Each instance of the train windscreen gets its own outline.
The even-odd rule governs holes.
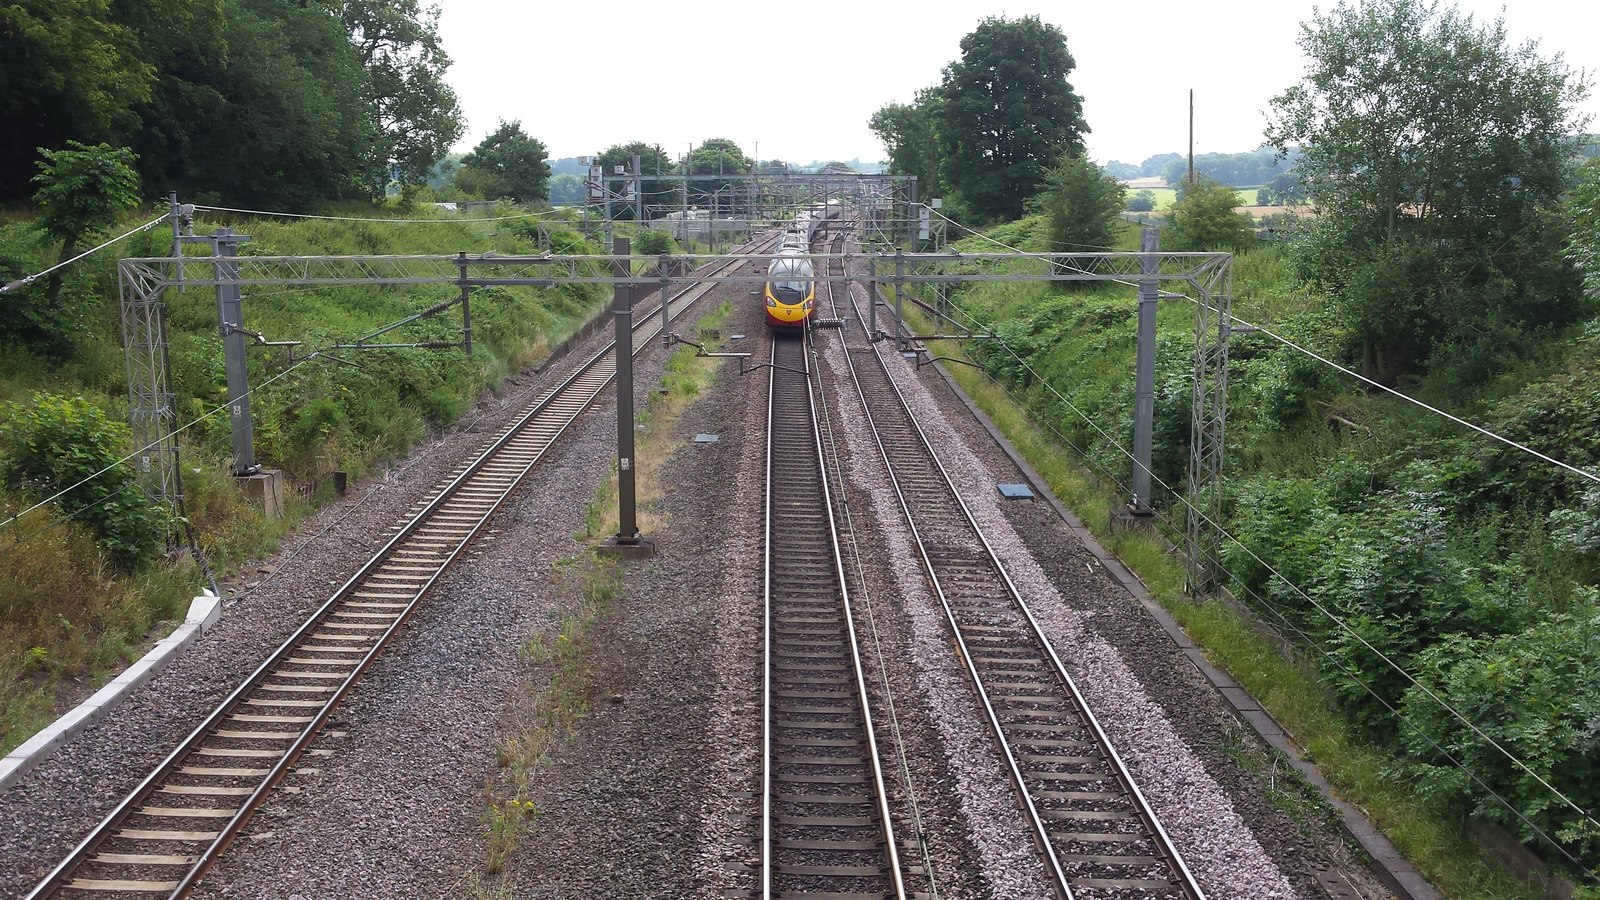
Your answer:
[[[795,303],[803,299],[809,291],[810,285],[809,280],[813,273],[809,260],[780,260],[774,262],[770,275],[772,292],[775,298],[786,303]]]

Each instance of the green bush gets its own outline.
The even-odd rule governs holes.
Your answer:
[[[1480,638],[1460,637],[1435,646],[1422,656],[1423,681],[1430,688],[1413,687],[1405,693],[1404,714],[1419,727],[1406,731],[1406,744],[1416,759],[1421,790],[1504,825],[1524,841],[1547,852],[1534,828],[1556,837],[1569,853],[1593,866],[1600,858],[1600,831],[1587,824],[1584,815],[1561,801],[1551,787],[1586,811],[1600,806],[1600,685],[1600,597],[1590,589],[1587,603],[1517,632]],[[1472,783],[1468,771],[1527,817],[1526,822]],[[1468,726],[1450,712],[1451,708],[1476,727]]]
[[[644,229],[638,233],[633,250],[636,255],[655,256],[665,253],[673,253],[677,251],[677,246],[670,232],[660,229]]]
[[[66,490],[56,503],[64,513],[93,527],[100,542],[124,567],[132,568],[154,557],[162,547],[169,527],[163,512],[146,497],[126,463],[119,462],[128,443],[127,428],[81,397],[64,397],[39,392],[28,405],[7,403],[0,411],[0,482],[38,500]]]

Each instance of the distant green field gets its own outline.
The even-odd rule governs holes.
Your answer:
[[[1156,210],[1166,210],[1176,202],[1177,191],[1173,188],[1157,188],[1148,190],[1155,196]],[[1256,206],[1257,187],[1236,189],[1239,205],[1244,206]],[[1130,197],[1138,191],[1129,191]]]

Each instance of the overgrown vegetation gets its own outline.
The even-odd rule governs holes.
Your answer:
[[[270,550],[299,517],[331,494],[334,471],[356,478],[400,456],[432,431],[446,427],[509,373],[537,359],[607,303],[605,290],[591,286],[547,288],[486,288],[473,294],[474,356],[456,350],[332,351],[344,364],[306,357],[338,340],[354,338],[455,296],[456,288],[327,287],[251,291],[245,297],[245,326],[273,340],[302,340],[294,359],[282,351],[251,350],[249,362],[256,457],[264,466],[284,470],[290,486],[285,520],[269,521],[241,495],[226,472],[232,449],[229,418],[217,412],[226,395],[215,293],[195,286],[165,296],[176,425],[190,425],[180,436],[185,513],[209,562],[224,574],[247,558]],[[73,489],[0,530],[0,541],[16,542],[0,569],[0,680],[7,703],[0,746],[10,749],[47,721],[55,706],[136,652],[155,623],[178,616],[199,586],[199,570],[185,557],[158,558],[172,523],[150,506],[133,480],[132,462],[112,465],[132,451],[115,298],[115,257],[99,254],[64,270],[61,291],[78,312],[59,329],[59,352],[34,341],[8,347],[0,371],[0,504],[5,519],[69,487]],[[241,247],[244,254],[328,255],[438,253],[440,246],[531,253],[541,232],[561,252],[596,253],[580,235],[561,224],[511,218],[496,228],[464,218],[423,224],[346,221],[229,220],[253,239]],[[0,226],[0,254],[18,270],[39,271],[53,261],[55,243],[29,222]],[[404,341],[460,340],[459,311],[452,310],[389,334]],[[34,325],[17,317],[47,286],[42,279],[8,294],[0,310],[0,329],[15,334]],[[146,232],[118,245],[125,256],[167,256],[170,237]]]
[[[495,761],[502,773],[498,780],[486,780],[483,789],[486,846],[485,869],[489,877],[499,876],[515,852],[522,833],[537,815],[537,805],[530,795],[531,782],[556,740],[587,713],[594,690],[588,671],[588,655],[595,650],[594,635],[601,629],[614,602],[621,596],[620,572],[616,561],[588,554],[556,561],[552,573],[553,595],[561,610],[554,631],[535,634],[521,647],[523,659],[546,676],[543,685],[517,706],[516,720]]]
[[[1508,39],[1505,28],[1423,0],[1375,0],[1321,12],[1303,28],[1307,73],[1276,99],[1268,139],[1295,162],[1307,198],[1320,213],[1280,246],[1252,247],[1230,189],[1202,182],[1186,189],[1161,240],[1166,250],[1237,250],[1235,313],[1272,331],[1231,337],[1221,573],[1234,593],[1293,642],[1315,681],[1290,698],[1247,642],[1231,639],[1209,611],[1167,595],[1171,567],[1137,541],[1114,540],[1189,628],[1204,628],[1265,698],[1348,796],[1356,799],[1448,890],[1461,896],[1500,895],[1503,885],[1459,849],[1466,815],[1495,822],[1579,880],[1600,881],[1600,696],[1600,475],[1600,325],[1592,291],[1600,261],[1593,236],[1600,169],[1578,165],[1587,77]],[[958,292],[956,309],[1003,341],[972,346],[975,359],[1113,491],[1126,498],[1135,304],[1127,287],[1062,293],[988,282]],[[1153,465],[1159,514],[1181,535],[1192,394],[1193,307],[1169,301],[1158,314]],[[1052,248],[1037,217],[994,229],[995,239],[1033,253]],[[1394,386],[1430,406],[1482,424],[1498,441],[1376,388]],[[1085,516],[1094,524],[1106,506],[1090,498]],[[993,245],[970,239],[956,248],[982,252]],[[1358,381],[1326,360],[1362,372]]]
[[[1285,657],[1283,639],[1266,640],[1255,625],[1224,603],[1191,601],[1183,594],[1184,570],[1171,548],[1182,543],[1182,505],[1168,497],[1158,504],[1166,535],[1107,530],[1110,510],[1127,502],[1127,457],[1111,443],[1129,444],[1132,424],[1125,412],[1132,389],[1134,298],[1128,290],[1121,296],[1076,294],[1071,298],[1085,309],[1021,359],[978,343],[936,345],[937,355],[960,356],[965,351],[989,360],[983,371],[956,365],[948,370],[1045,477],[1053,492],[1073,508],[1107,548],[1128,564],[1214,662],[1224,667],[1260,701],[1306,750],[1344,797],[1365,811],[1451,897],[1533,898],[1537,895],[1473,850],[1461,825],[1460,808],[1432,795],[1419,795],[1394,742],[1362,731],[1337,706],[1323,673],[1331,668],[1311,642]],[[1192,322],[1189,311],[1170,307],[1161,311],[1156,433],[1185,426],[1186,391],[1160,385],[1184,384]],[[975,284],[963,297],[964,310],[987,309],[1002,323],[1052,295],[1040,285],[1026,290]],[[1000,229],[999,239],[1027,251],[1043,246],[1044,222],[1035,218]],[[1265,248],[1239,258],[1238,271],[1282,278],[1277,248]],[[1157,478],[1175,486],[1181,476],[1177,454],[1157,452]],[[1269,610],[1257,606],[1256,615],[1267,623],[1277,622]],[[985,246],[979,239],[957,246],[976,253]],[[1271,432],[1252,432],[1240,440],[1246,445]],[[1105,437],[1086,423],[1091,419],[1109,430]],[[1285,437],[1266,452],[1287,452]],[[1026,339],[1007,338],[1014,349]],[[1272,284],[1253,293],[1275,293]]]

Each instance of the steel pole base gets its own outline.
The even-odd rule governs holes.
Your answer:
[[[657,549],[655,542],[636,533],[632,538],[616,535],[607,539],[596,547],[596,554],[631,559],[649,558],[655,556]]]
[[[1130,504],[1110,509],[1109,513],[1108,530],[1113,534],[1135,532],[1150,534],[1158,534],[1153,511],[1148,508],[1139,508]]]

